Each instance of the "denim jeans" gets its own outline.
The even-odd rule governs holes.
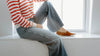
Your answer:
[[[64,47],[61,37],[60,37],[56,34],[52,32],[54,32],[60,29],[63,25],[63,24],[58,15],[57,14],[57,13],[50,2],[46,1],[45,1],[36,13],[34,18],[30,18],[30,21],[32,21],[39,24],[42,24],[45,20],[47,17],[47,25],[50,30],[50,31],[47,30],[34,27],[25,28],[20,26],[21,27],[17,28],[17,31],[20,37],[24,39],[34,40],[39,41],[39,42],[47,45],[49,52],[49,56],[67,56],[67,54]]]

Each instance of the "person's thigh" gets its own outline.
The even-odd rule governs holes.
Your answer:
[[[45,1],[38,10],[35,15],[34,20],[35,23],[41,24],[45,21],[48,14],[48,9],[47,2]]]
[[[22,38],[33,40],[35,40],[41,42],[45,44],[47,44],[53,41],[55,41],[59,39],[60,39],[60,37],[52,32],[50,31],[38,28],[32,28],[28,29],[23,35]]]

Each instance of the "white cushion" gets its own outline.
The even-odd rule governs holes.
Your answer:
[[[0,56],[48,56],[48,50],[47,46],[43,44],[36,41],[32,41],[24,39],[12,39],[14,40],[10,39],[0,39]]]

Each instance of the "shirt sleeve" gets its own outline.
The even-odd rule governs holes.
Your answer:
[[[7,4],[9,11],[10,12],[12,21],[16,24],[18,24],[23,27],[27,28],[30,27],[36,27],[36,23],[35,23],[31,21],[30,21],[24,17],[23,16],[20,11],[19,5],[19,1],[17,0],[7,0]]]

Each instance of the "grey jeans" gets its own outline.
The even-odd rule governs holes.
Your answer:
[[[63,25],[63,24],[56,12],[51,3],[47,1],[45,1],[36,13],[34,18],[30,18],[30,20],[36,23],[41,24],[45,21],[46,17],[47,19],[47,25],[50,30],[50,31],[47,30],[34,27],[26,28],[19,26],[21,27],[17,28],[17,31],[20,37],[26,39],[39,41],[40,42],[47,45],[49,50],[49,56],[67,56],[67,54],[64,47],[63,43],[60,37],[57,35],[52,32],[54,32],[58,30],[59,30],[59,27],[60,29]]]

